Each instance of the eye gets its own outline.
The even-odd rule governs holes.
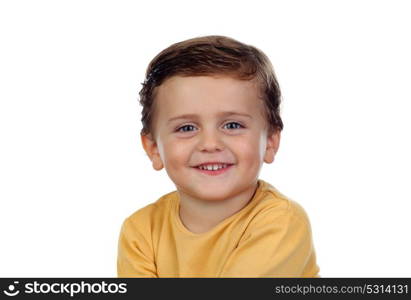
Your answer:
[[[243,128],[245,127],[240,124],[241,123],[234,122],[228,122],[230,123],[226,123],[225,125],[229,125],[228,128],[229,129],[238,129]]]
[[[181,127],[180,127],[175,131],[180,132],[185,132],[192,131],[191,129],[195,128],[194,127],[193,125],[185,125]]]

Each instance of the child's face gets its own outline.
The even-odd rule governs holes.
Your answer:
[[[165,169],[178,190],[197,199],[206,200],[223,200],[233,196],[256,184],[263,162],[271,163],[278,149],[280,137],[279,131],[267,137],[267,126],[263,113],[263,101],[258,98],[258,90],[253,81],[244,81],[226,77],[195,76],[191,77],[173,76],[158,87],[155,102],[155,113],[153,119],[153,127],[155,132],[152,137],[142,136],[142,143],[156,170]],[[197,166],[209,162],[231,164],[228,168],[217,171],[202,171]],[[239,114],[228,114],[233,111]],[[184,114],[189,116],[178,118]]]

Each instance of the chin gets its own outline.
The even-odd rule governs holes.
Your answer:
[[[216,189],[211,192],[209,191],[198,191],[197,189],[193,191],[196,198],[198,198],[206,201],[210,201],[214,202],[223,201],[231,197],[232,195],[231,191],[229,190],[216,190]]]

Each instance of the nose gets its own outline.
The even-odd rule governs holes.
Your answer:
[[[223,143],[221,139],[221,137],[218,131],[214,129],[202,129],[204,130],[200,133],[200,137],[198,147],[199,150],[205,152],[210,152],[219,151],[223,150]]]

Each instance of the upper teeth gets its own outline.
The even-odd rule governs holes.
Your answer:
[[[200,169],[207,170],[216,170],[227,167],[227,164],[216,164],[212,165],[203,165],[199,166]]]

